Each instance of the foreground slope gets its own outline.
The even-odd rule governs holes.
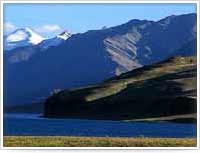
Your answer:
[[[75,118],[100,119],[119,120],[129,120],[145,118],[173,116],[186,115],[191,115],[193,120],[195,120],[196,112],[196,82],[197,76],[196,57],[175,57],[153,65],[140,68],[110,79],[95,86],[88,87],[71,90],[65,90],[53,95],[46,100],[44,108],[44,117],[51,117],[60,118],[58,117]],[[172,119],[176,120],[176,117]],[[184,121],[184,118],[180,119]]]

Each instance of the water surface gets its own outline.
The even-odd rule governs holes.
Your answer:
[[[7,136],[95,136],[100,137],[104,136],[113,137],[135,137],[139,136],[150,137],[170,137],[177,138],[192,137],[196,137],[196,124],[182,124],[166,122],[159,123],[157,122],[134,122],[112,121],[86,120],[82,119],[53,119],[41,118],[39,114],[4,114],[4,135]]]

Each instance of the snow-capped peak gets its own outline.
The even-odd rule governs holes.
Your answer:
[[[65,31],[63,32],[56,37],[66,40],[70,37],[71,37],[72,34],[68,31]]]
[[[42,49],[46,49],[52,46],[56,46],[60,44],[66,40],[73,35],[69,32],[65,30],[65,31],[55,37],[48,39],[44,38],[32,30],[33,29],[27,28],[21,28],[19,29],[18,29],[7,36],[4,37],[4,50],[11,50],[20,47],[24,47],[37,45]]]
[[[44,38],[29,28],[21,28],[19,29],[18,29],[13,32],[7,36],[5,36],[4,43],[4,48],[5,50],[9,50],[19,47],[23,47],[31,45],[36,45],[43,41],[46,38]]]
[[[9,35],[8,35],[6,39],[8,43],[9,42],[15,42],[27,40],[29,43],[34,44],[34,45],[39,43],[43,40],[45,39],[38,34],[29,28],[22,28],[20,29],[19,29],[15,31]]]
[[[26,28],[27,29],[25,30],[31,34],[30,41],[31,43],[36,45],[37,44],[44,40],[46,38],[44,38],[35,32],[33,32],[30,28]]]

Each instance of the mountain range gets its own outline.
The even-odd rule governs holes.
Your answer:
[[[15,31],[8,35],[4,36],[4,50],[7,51],[13,50],[18,48],[29,47],[33,47],[38,46],[42,49],[47,49],[52,46],[57,46],[70,37],[71,37],[72,34],[67,31],[64,31],[60,34],[52,38],[50,38],[48,39],[41,36],[33,30],[29,28],[22,28],[15,30]]]
[[[133,19],[126,23],[114,27],[99,29],[101,30],[91,30],[84,33],[71,34],[67,32],[65,32],[51,39],[40,39],[40,42],[36,44],[30,44],[31,40],[29,37],[25,39],[28,43],[24,43],[24,38],[14,43],[16,47],[12,49],[6,49],[8,45],[4,45],[4,106],[13,106],[32,103],[42,101],[52,94],[52,92],[56,90],[69,89],[95,84],[109,78],[114,77],[141,67],[154,64],[175,56],[196,56],[196,23],[197,18],[196,14],[176,15],[169,16],[158,21],[153,21]],[[7,39],[11,36],[7,36],[3,39],[9,42],[14,40]],[[66,35],[65,39],[62,38]]]

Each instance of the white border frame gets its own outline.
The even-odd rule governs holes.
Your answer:
[[[5,1],[1,1],[1,50],[1,57],[0,61],[1,71],[1,80],[0,84],[1,88],[0,100],[1,104],[1,125],[1,135],[0,140],[1,144],[0,148],[5,150],[9,149],[10,150],[14,150],[18,149],[20,150],[24,149],[28,150],[37,149],[52,149],[61,150],[66,149],[73,150],[94,149],[96,150],[101,149],[111,150],[116,149],[126,150],[135,149],[135,150],[142,149],[157,149],[168,150],[172,149],[179,150],[186,150],[184,149],[191,150],[195,150],[200,149],[199,142],[199,136],[200,138],[199,131],[199,101],[199,82],[199,69],[200,64],[199,57],[200,56],[199,49],[199,35],[200,37],[199,28],[199,1],[195,0],[185,1],[173,1],[169,0],[161,1],[126,1],[98,1],[69,1],[20,1],[7,1],[3,0]],[[154,4],[159,3],[165,4],[172,3],[189,3],[196,4],[197,22],[197,146],[195,147],[4,147],[3,144],[3,5],[9,3],[29,3],[27,4],[36,3],[54,3],[81,4],[116,4],[126,4],[131,3],[129,4],[138,3],[156,3]]]

